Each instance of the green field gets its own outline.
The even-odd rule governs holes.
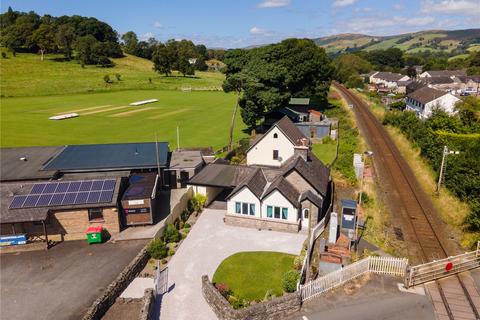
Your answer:
[[[40,61],[40,55],[19,52],[15,58],[10,52],[7,59],[0,58],[0,89],[2,97],[32,96],[79,93],[119,91],[129,89],[180,90],[184,88],[191,88],[195,90],[220,90],[224,75],[218,72],[196,72],[196,76],[184,77],[175,72],[170,78],[152,71],[153,65],[151,61],[133,56],[128,56],[112,60],[116,66],[112,68],[104,68],[93,66],[82,67],[77,61],[58,62],[54,59],[61,59],[62,55],[47,55],[44,61]],[[107,85],[103,79],[108,74],[114,83]],[[121,74],[121,80],[117,81],[115,74]],[[153,79],[151,84],[149,78]]]
[[[217,269],[213,277],[213,282],[226,284],[233,292],[235,296],[250,301],[258,301],[263,300],[267,291],[272,290],[275,295],[279,296],[283,294],[282,283],[282,277],[288,270],[292,269],[293,261],[296,256],[277,252],[239,252],[225,259]]]
[[[180,127],[180,143],[183,147],[206,146],[221,147],[227,144],[229,127],[235,96],[221,92],[191,92],[156,90],[131,90],[106,93],[99,93],[34,97],[5,98],[1,100],[1,136],[0,143],[2,147],[15,146],[56,145],[146,141],[153,141],[156,132],[160,141],[168,141],[176,148],[176,126]],[[76,111],[80,117],[60,121],[48,120],[49,116]],[[234,140],[247,136],[241,131],[244,127],[241,117],[237,117]],[[156,98],[159,102],[137,107],[127,106],[131,102]]]
[[[312,145],[312,151],[325,165],[329,165],[334,161],[336,152],[336,143],[337,142],[333,141],[330,143],[316,144],[316,143]]]

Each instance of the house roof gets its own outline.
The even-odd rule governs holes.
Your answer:
[[[265,119],[280,119],[284,117],[285,116],[289,117],[292,121],[298,118],[299,114],[299,113],[289,108],[284,107],[286,108],[281,108],[275,109],[265,114]]]
[[[307,107],[310,103],[310,98],[291,98],[289,102],[290,105],[307,105]]]
[[[263,139],[272,130],[276,127],[280,129],[285,136],[296,146],[302,146],[302,139],[306,139],[305,136],[287,116],[284,116],[281,120],[277,121],[267,132],[260,137],[256,139],[252,142],[250,146],[247,150],[247,153],[251,149]]]
[[[310,152],[309,153],[309,160],[307,163],[302,157],[298,156],[294,157],[292,161],[286,165],[284,171],[283,175],[286,176],[290,172],[294,170],[298,172],[301,176],[311,184],[316,191],[324,196],[327,194],[330,177],[330,169],[323,164],[319,159]]]
[[[257,168],[239,184],[235,188],[229,195],[228,198],[229,198],[238,192],[245,187],[246,187],[259,199],[263,193],[267,181],[265,176],[260,168]]]
[[[182,150],[178,151],[173,151],[172,154],[169,167],[171,169],[196,168],[204,163],[201,151],[199,150]]]
[[[279,176],[270,184],[262,197],[263,200],[265,198],[275,190],[279,191],[287,200],[295,206],[298,207],[298,202],[300,194],[299,193],[295,187],[290,183],[282,176]]]
[[[407,95],[410,98],[419,102],[423,104],[425,104],[441,97],[449,93],[426,86],[425,86]]]
[[[57,205],[45,207],[11,209],[8,209],[15,195],[25,195],[29,194],[33,187],[36,181],[30,181],[19,183],[4,183],[0,184],[0,223],[15,223],[24,222],[41,221],[46,219],[50,210],[65,210],[108,207],[112,207],[116,206],[119,193],[121,178],[116,178],[116,182],[111,203],[97,203],[70,205]],[[105,179],[103,176],[99,177],[98,176],[94,179],[84,179],[87,180]]]
[[[406,76],[398,73],[384,72],[379,72],[374,75],[375,78],[384,80],[392,82],[394,82],[398,81],[404,77]]]
[[[78,171],[83,171],[94,170],[98,171],[105,170],[119,170],[132,169],[153,168],[157,168],[157,154],[155,142],[147,142],[145,143],[129,143],[107,144],[75,145],[68,146],[58,155],[45,166],[43,170]],[[168,160],[168,143],[161,141],[158,145],[158,162],[161,167],[166,167]]]
[[[448,84],[453,83],[456,81],[449,76],[437,76],[435,77],[428,77],[423,79],[424,82],[431,84]]]
[[[237,166],[226,164],[211,163],[206,166],[198,173],[189,180],[188,184],[193,185],[202,185],[215,187],[232,188],[236,186],[252,173],[255,169],[254,167],[242,166],[239,165]]]
[[[0,163],[1,167],[0,172],[0,181],[7,181],[30,180],[45,179],[50,179],[55,176],[56,170],[42,171],[43,166],[56,155],[63,150],[64,147],[22,147],[18,148],[0,148]],[[24,161],[20,159],[24,157]]]
[[[458,76],[457,78],[464,83],[468,83],[466,82],[471,81],[479,83],[480,81],[480,75],[472,75],[468,76]]]
[[[436,77],[445,76],[449,77],[452,76],[466,76],[466,71],[462,70],[433,70],[431,71],[424,71],[427,73],[432,77]]]
[[[308,190],[308,191],[302,193],[301,197],[300,198],[300,202],[302,202],[305,200],[309,200],[319,208],[322,208],[323,204],[323,199],[317,195],[312,192],[313,191]]]

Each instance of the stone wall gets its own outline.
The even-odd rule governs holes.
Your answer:
[[[148,243],[130,263],[105,290],[99,298],[97,298],[84,316],[82,320],[99,320],[105,313],[115,302],[116,298],[123,292],[130,283],[143,269],[148,261],[149,257],[147,251]]]
[[[265,302],[257,303],[245,308],[239,309],[234,309],[224,297],[219,292],[210,281],[205,274],[202,278],[202,293],[205,299],[220,320],[238,320],[242,319],[255,320],[272,320],[282,318],[300,310],[301,304],[301,296],[299,292],[284,295]]]
[[[230,225],[253,228],[257,229],[278,231],[287,232],[297,233],[299,230],[299,223],[289,223],[284,221],[266,220],[253,217],[249,217],[238,215],[234,215],[226,214],[224,220],[225,223]]]
[[[154,305],[154,293],[153,289],[149,288],[150,289],[145,289],[143,300],[143,304],[139,317],[140,320],[150,320],[151,318],[152,308]]]

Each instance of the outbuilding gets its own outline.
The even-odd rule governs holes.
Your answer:
[[[141,173],[132,175],[129,179],[129,185],[124,194],[123,195],[121,202],[124,214],[124,221],[126,226],[153,224],[160,204],[157,197],[158,175],[154,173]]]

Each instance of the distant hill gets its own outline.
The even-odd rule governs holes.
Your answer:
[[[473,51],[480,51],[480,29],[468,29],[464,30],[456,30],[452,31],[440,30],[430,30],[391,36],[375,36],[360,34],[340,34],[312,39],[320,46],[324,47],[328,53],[334,54],[346,51],[385,49],[395,47],[411,53],[428,50],[433,51],[462,52]]]

